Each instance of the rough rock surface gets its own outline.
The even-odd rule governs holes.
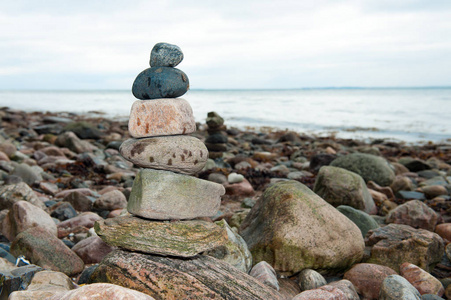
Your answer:
[[[95,299],[102,300],[100,299],[117,300],[156,300],[150,296],[135,290],[127,288],[117,285],[105,283],[97,283],[95,284],[85,285],[74,290],[63,293],[57,295],[47,300],[72,300],[91,299]]]
[[[297,181],[283,181],[275,184],[266,189],[261,198],[251,210],[241,225],[240,232],[247,243],[250,250],[253,255],[254,263],[265,261],[272,265],[276,271],[288,274],[293,274],[307,268],[318,270],[342,270],[362,259],[364,247],[364,242],[360,231],[356,225],[333,207],[305,186]]]
[[[311,290],[312,289],[316,289],[322,286],[327,284],[327,282],[325,278],[320,274],[314,270],[310,269],[303,269],[298,276],[298,282],[301,289],[301,291]]]
[[[151,51],[149,63],[151,67],[174,67],[178,65],[183,59],[183,53],[180,48],[176,45],[171,44],[167,43],[158,43],[154,45]]]
[[[316,289],[305,291],[296,296],[291,300],[341,300],[358,300],[360,299],[356,291],[351,282],[347,280],[341,280],[339,281],[330,283],[330,284],[322,286]]]
[[[340,167],[348,170],[358,174],[366,181],[364,182],[373,181],[382,186],[389,186],[393,181],[395,177],[394,171],[390,167],[388,163],[383,158],[375,156],[370,154],[358,153],[355,153],[343,156],[336,159],[331,163],[331,166]]]
[[[45,204],[39,199],[31,188],[24,182],[17,183],[19,184],[5,185],[0,187],[0,210],[6,209],[10,209],[12,205],[16,202],[21,200],[29,202],[34,205],[40,208],[45,210],[46,208]]]
[[[136,165],[140,167],[166,170],[186,174],[196,174],[204,168],[208,158],[208,151],[204,144],[197,138],[189,136],[168,136],[137,139],[129,139],[123,142],[120,147],[120,152],[123,157]]]
[[[226,192],[222,185],[186,175],[179,174],[168,171],[147,169],[142,169],[138,173],[134,181],[132,191],[129,198],[127,209],[130,213],[145,218],[162,220],[175,219],[192,219],[198,217],[211,217],[215,215],[219,209],[221,196]]]
[[[249,275],[255,278],[264,284],[275,289],[275,290],[279,290],[279,284],[278,282],[276,273],[274,269],[267,263],[263,261],[261,261],[254,266],[250,272]]]
[[[363,211],[367,213],[376,213],[377,211],[375,204],[362,177],[355,173],[342,168],[330,166],[324,166],[319,170],[313,190],[317,194],[322,198],[335,207],[342,205],[346,205]]]
[[[132,216],[124,216],[98,221],[95,225],[96,232],[107,244],[133,251],[138,251],[152,254],[178,256],[181,257],[192,257],[199,253],[219,247],[224,246],[228,240],[226,230],[215,224],[200,220],[194,220],[173,222],[151,221]]]
[[[372,230],[368,233],[365,239],[365,244],[370,250],[370,257],[366,262],[388,266],[399,273],[399,266],[405,262],[410,262],[429,272],[433,269],[434,265],[441,261],[444,251],[444,244],[442,239],[438,234],[422,229],[415,229],[408,225],[396,224],[389,224],[389,225]]]
[[[198,256],[192,259],[168,258],[125,251],[115,250],[105,257],[103,261],[91,276],[91,282],[108,282],[143,292],[157,299],[206,299],[253,300],[282,299],[281,295],[273,289],[264,285],[254,278],[245,273],[240,271],[226,263],[208,256]]]
[[[386,219],[386,223],[390,223],[401,224],[409,225],[415,228],[420,228],[425,229],[430,231],[434,231],[439,218],[438,214],[434,210],[430,208],[424,203],[418,200],[411,200],[397,207],[389,212]]]
[[[140,100],[134,102],[131,108],[128,127],[130,135],[136,138],[159,136],[173,135],[188,134],[194,132],[196,128],[192,109],[189,103],[181,97],[177,99],[159,99],[142,101]]]

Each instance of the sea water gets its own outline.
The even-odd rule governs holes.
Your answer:
[[[425,141],[442,142],[451,139],[451,88],[420,88],[360,89],[351,88],[347,89],[306,89],[284,90],[191,90],[182,97],[191,103],[196,121],[204,123],[208,112],[215,111],[224,117],[226,125],[243,129],[269,127],[283,130],[287,129],[305,133],[324,136],[333,134],[338,137],[363,139],[382,138],[411,142],[420,142]],[[119,91],[0,91],[0,105],[27,111],[49,111],[54,112],[63,111],[75,113],[101,112],[112,118],[127,118],[132,104],[136,100],[128,90]]]

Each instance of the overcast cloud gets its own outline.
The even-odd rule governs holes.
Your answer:
[[[190,77],[191,88],[287,88],[356,86],[369,87],[426,86],[450,86],[451,73],[451,1],[391,1],[387,0],[363,1],[352,0],[286,1],[233,1],[38,1],[14,1],[0,0],[0,89],[129,89],[136,75],[148,66],[150,49],[158,42],[172,43],[181,47],[186,59],[178,66]]]

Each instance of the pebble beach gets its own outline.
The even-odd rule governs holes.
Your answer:
[[[132,106],[129,120],[121,120],[64,112],[27,112],[6,107],[0,108],[0,271],[1,299],[357,299],[451,299],[451,140],[417,144],[381,138],[369,140],[347,139],[278,129],[246,130],[230,127],[216,111],[209,112],[205,122],[195,122],[188,99],[179,98],[189,89],[188,77],[176,67],[184,57],[178,46],[162,43],[152,49],[150,67],[139,74],[133,86],[133,95],[138,99]]]

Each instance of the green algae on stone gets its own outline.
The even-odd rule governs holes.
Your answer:
[[[240,227],[240,233],[246,241],[254,259],[254,264],[264,260],[272,265],[276,271],[287,275],[291,275],[308,268],[331,273],[345,269],[354,263],[359,262],[363,256],[364,244],[361,233],[357,226],[333,207],[301,183],[291,180],[276,183],[265,190],[261,198],[252,209]]]
[[[213,223],[200,220],[178,221],[174,222],[154,221],[146,220],[132,216],[123,216],[119,217],[97,221],[94,227],[96,232],[102,239],[106,243],[110,245],[133,251],[138,251],[153,254],[186,257],[191,257],[208,250],[223,246],[228,242],[227,233],[225,229]]]
[[[331,167],[332,166],[343,168],[358,174],[367,182],[369,181],[373,181],[382,186],[389,186],[393,181],[395,177],[394,172],[388,163],[384,158],[376,156],[370,154],[360,153],[353,153],[348,155],[343,156],[336,159],[331,163]]]
[[[362,177],[355,173],[342,168],[328,166],[324,166],[319,170],[313,190],[317,194],[329,203],[335,207],[342,205],[346,205],[366,212],[367,213],[373,213],[378,212],[374,202]]]

